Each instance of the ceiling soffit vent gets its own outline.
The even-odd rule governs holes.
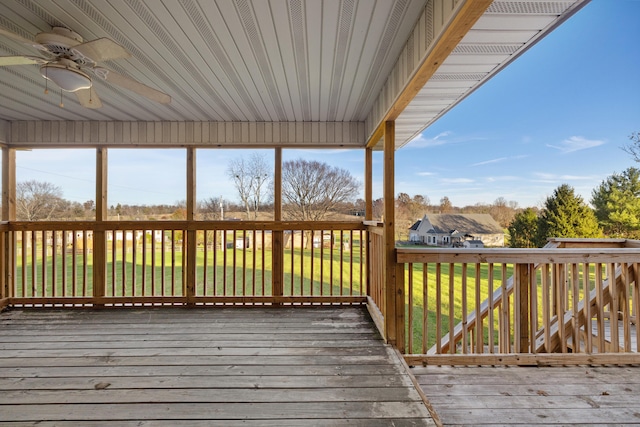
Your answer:
[[[451,52],[454,54],[501,54],[510,55],[516,52],[522,45],[520,44],[460,44]]]
[[[559,15],[563,13],[575,3],[572,1],[498,1],[493,2],[486,11],[486,13],[506,14],[540,14],[545,15],[554,14]]]

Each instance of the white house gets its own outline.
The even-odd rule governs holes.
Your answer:
[[[411,242],[436,246],[453,247],[481,247],[488,246],[499,247],[504,246],[504,232],[498,223],[488,214],[426,214],[422,219],[417,221],[410,227],[409,238]]]

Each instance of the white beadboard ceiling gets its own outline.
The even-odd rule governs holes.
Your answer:
[[[45,83],[36,64],[0,67],[0,120],[11,123],[19,121],[182,122],[366,122],[419,18],[431,1],[457,5],[463,0],[47,0],[0,0],[0,28],[30,39],[39,32],[49,32],[53,26],[66,27],[80,34],[85,41],[105,37],[122,45],[132,54],[132,58],[107,61],[105,66],[170,95],[173,101],[167,105],[159,104],[97,78],[94,85],[104,105],[95,110],[80,107],[73,94],[63,93],[64,108],[60,108],[60,92],[52,89],[45,95]],[[397,148],[402,146],[584,4],[584,0],[496,0],[396,121]],[[39,55],[37,50],[0,34],[0,56],[19,55]],[[366,144],[368,131],[359,135],[361,147]]]

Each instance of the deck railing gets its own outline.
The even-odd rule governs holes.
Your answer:
[[[383,335],[392,327],[399,345],[409,363],[467,364],[594,363],[640,363],[639,321],[640,303],[640,242],[623,240],[556,240],[557,248],[529,249],[436,249],[397,248],[397,264],[385,267],[383,228],[352,222],[168,221],[12,222],[0,224],[0,306],[94,306],[227,304],[240,305],[285,304],[340,304],[367,303]],[[388,315],[386,298],[395,297],[395,324]],[[385,283],[385,268],[394,268],[397,284]],[[397,311],[403,292],[406,310]]]
[[[640,287],[639,282],[640,250],[638,242],[614,241],[580,241],[566,240],[557,248],[529,249],[397,249],[398,262],[405,265],[406,321],[406,351],[409,363],[466,364],[520,364],[557,362],[562,363],[588,363],[595,360],[611,363],[633,360],[640,363],[640,344],[637,339],[640,326],[636,321],[640,304]],[[558,358],[550,354],[563,353],[566,357]]]
[[[110,221],[106,222],[13,222],[2,225],[1,233],[10,248],[2,260],[7,262],[3,300],[5,304],[20,305],[212,304],[353,303],[366,301],[366,244],[367,234],[362,224],[353,222],[325,222],[163,221]]]

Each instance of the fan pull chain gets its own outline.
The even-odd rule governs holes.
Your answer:
[[[45,88],[44,93],[45,95],[49,93],[48,88],[48,68],[45,68]]]
[[[62,108],[64,108],[63,99],[63,92],[61,88],[60,93],[60,102],[59,106]]]

